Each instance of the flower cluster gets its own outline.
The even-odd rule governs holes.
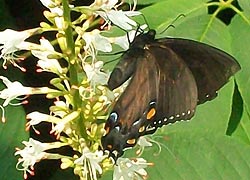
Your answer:
[[[44,159],[61,159],[61,168],[65,169],[70,167],[74,169],[74,173],[82,179],[87,179],[96,180],[105,171],[113,167],[113,164],[109,157],[102,152],[100,140],[104,133],[104,124],[109,112],[111,104],[115,101],[117,94],[121,93],[122,89],[117,89],[115,93],[109,90],[106,85],[110,73],[103,70],[104,63],[98,59],[98,52],[111,52],[114,43],[124,49],[128,49],[129,43],[127,40],[127,35],[114,37],[105,37],[102,32],[109,30],[114,25],[129,32],[129,36],[133,38],[136,29],[138,25],[131,17],[140,15],[141,13],[133,10],[127,11],[120,10],[118,0],[96,0],[89,6],[85,6],[75,7],[69,4],[67,0],[58,1],[52,0],[39,0],[47,9],[44,14],[50,24],[42,22],[40,27],[19,32],[9,29],[0,32],[0,57],[3,61],[3,67],[7,70],[7,66],[11,64],[25,72],[25,69],[19,65],[20,60],[26,60],[27,52],[24,56],[19,53],[25,51],[30,51],[32,56],[38,59],[37,64],[37,72],[49,72],[56,75],[50,82],[53,88],[45,87],[26,87],[17,81],[12,81],[1,75],[0,79],[7,88],[0,91],[0,98],[4,100],[3,104],[0,107],[2,111],[2,121],[6,122],[5,113],[5,107],[9,105],[19,105],[27,102],[25,97],[37,94],[44,94],[47,98],[55,100],[48,114],[43,113],[38,110],[27,114],[27,119],[26,130],[33,129],[37,134],[41,134],[35,127],[42,122],[47,122],[52,124],[50,133],[56,136],[57,141],[52,143],[43,143],[31,138],[23,143],[25,145],[24,149],[17,149],[15,155],[20,156],[17,165],[17,169],[24,171],[24,178],[28,178],[28,174],[34,175],[34,164]],[[113,179],[123,179],[146,178],[147,174],[144,169],[148,164],[144,159],[140,158],[131,160],[126,158],[120,158],[115,166]],[[38,35],[44,32],[51,32],[49,31],[57,32],[55,41],[59,46],[61,50],[55,50],[52,43],[48,41],[45,37],[41,37],[40,43],[29,42],[27,39],[34,35]],[[48,150],[59,148],[63,146],[69,146],[73,149],[75,153],[72,157],[59,154],[45,152]],[[71,22],[70,12],[76,12],[80,14],[78,18]],[[104,23],[97,29],[91,30],[96,26],[96,21]],[[144,141],[141,146],[152,146]],[[134,5],[136,5],[136,0],[134,0]]]

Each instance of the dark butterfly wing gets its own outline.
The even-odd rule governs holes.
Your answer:
[[[190,69],[192,73],[195,78],[198,90],[198,104],[204,103],[208,100],[211,100],[216,97],[218,91],[222,86],[228,82],[229,77],[233,75],[240,70],[240,66],[234,58],[228,54],[220,50],[209,45],[194,41],[185,39],[171,38],[165,38],[157,40],[157,43],[161,44],[170,48],[183,59]]]
[[[118,99],[108,120],[105,127],[107,134],[102,139],[102,144],[104,149],[108,150],[112,157],[116,160],[117,156],[113,151],[118,151],[118,156],[122,155],[124,148],[130,147],[134,146],[139,137],[145,134],[153,133],[156,129],[164,124],[170,123],[182,119],[189,119],[193,116],[197,101],[197,90],[194,78],[191,72],[182,59],[170,49],[164,46],[163,47],[151,45],[144,50],[142,55],[136,50],[129,50],[127,53],[133,52],[139,54],[136,59],[132,59],[138,63],[134,66],[135,70],[129,84],[123,93]],[[126,59],[122,59],[119,65],[120,69],[122,62]],[[111,77],[110,82],[118,82],[118,80],[113,81]]]
[[[138,64],[138,60],[140,60],[144,58],[146,58],[144,52],[145,54],[144,48],[145,44],[150,43],[155,41],[155,33],[157,33],[153,30],[150,30],[149,32],[145,34],[141,34],[134,38],[133,42],[130,45],[130,46],[129,50],[125,52],[116,66],[112,72],[108,82],[108,87],[112,90],[118,87],[122,84],[135,72],[136,72],[136,65],[140,66],[142,65]],[[150,68],[152,67],[148,67],[146,68]]]
[[[126,69],[131,67],[134,71],[130,81],[128,85],[123,93],[119,98],[115,104],[113,109],[105,125],[106,135],[102,137],[102,143],[103,149],[108,150],[111,157],[115,160],[123,154],[124,148],[131,147],[135,145],[137,140],[140,135],[139,130],[141,126],[146,122],[142,121],[138,121],[143,115],[149,104],[152,100],[156,99],[157,94],[159,85],[157,80],[158,78],[158,74],[154,68],[149,68],[154,65],[154,61],[148,61],[151,60],[144,57],[146,53],[151,59],[151,55],[144,51],[139,49],[131,50],[126,51],[118,65],[112,73],[107,86],[115,87],[130,77],[126,73]],[[137,64],[129,63],[127,62],[127,58],[131,53],[135,55],[129,58],[131,59]],[[116,77],[115,74],[120,74],[121,78]]]
[[[158,71],[155,66],[154,56],[146,51],[143,55],[134,60],[137,62],[136,69],[127,87],[123,93],[119,98],[114,106],[113,111],[119,113],[119,123],[121,123],[123,127],[127,127],[128,129],[131,127],[135,120],[139,119],[148,106],[151,101],[156,100],[158,92],[159,84],[159,75]]]
[[[125,52],[121,58],[122,60],[118,62],[111,74],[111,75],[108,81],[108,85],[109,89],[113,90],[121,85],[132,76],[132,75],[135,71],[137,62],[137,59],[139,59],[143,56],[144,52],[140,49],[139,48],[137,53],[133,53],[135,52],[135,50],[131,51],[132,50],[128,50],[126,53]]]

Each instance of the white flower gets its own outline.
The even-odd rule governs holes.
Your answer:
[[[100,31],[96,29],[90,32],[85,32],[82,36],[86,44],[84,48],[86,50],[93,48],[90,46],[93,46],[94,49],[105,52],[110,52],[112,51],[112,47],[108,39],[109,38],[103,37],[105,36],[100,35]]]
[[[99,163],[103,161],[106,157],[107,156],[103,156],[103,152],[101,151],[91,152],[86,146],[83,150],[81,157],[75,160],[74,163],[78,165],[83,165],[82,172],[83,177],[87,177],[89,172],[90,179],[93,180],[97,180],[97,172],[100,174],[102,174],[102,169]]]
[[[3,30],[5,31],[0,32],[0,44],[4,44],[1,46],[0,47],[1,51],[1,55],[0,57],[3,57],[5,53],[6,54],[10,54],[19,50],[28,50],[26,42],[23,40],[25,40],[38,30],[36,29],[32,29],[24,31],[16,31],[9,29]]]
[[[118,2],[118,0],[106,0],[106,1],[101,3],[103,4],[99,7],[102,9],[109,10],[115,7],[115,6]]]
[[[12,82],[7,79],[6,77],[2,76],[0,76],[0,78],[3,82],[7,88],[6,88],[1,91],[0,92],[0,98],[5,100],[3,104],[4,105],[0,105],[0,109],[2,110],[2,121],[5,122],[5,118],[4,115],[5,113],[3,108],[10,104],[11,105],[18,105],[23,104],[28,102],[24,100],[28,95],[35,94],[43,94],[56,93],[60,93],[60,91],[48,88],[49,87],[42,87],[38,88],[27,87],[23,86],[20,82],[16,81]],[[22,102],[20,103],[15,103],[15,104],[10,101],[15,100],[13,99],[22,100]],[[25,96],[21,98],[20,97],[20,96]]]
[[[49,9],[51,13],[57,14],[57,17],[55,17],[55,22],[56,26],[60,29],[62,29],[64,25],[64,19],[62,18],[63,14],[63,11],[62,6],[58,6],[58,4],[51,0],[40,0],[43,5]],[[70,5],[71,9],[73,6],[74,5]]]
[[[43,5],[49,9],[50,9],[51,12],[56,13],[60,16],[64,15],[63,14],[63,10],[61,8],[57,7],[57,4],[51,0],[40,0]]]
[[[16,81],[12,82],[7,79],[6,77],[2,76],[0,76],[0,78],[7,87],[7,88],[0,91],[0,97],[1,99],[5,99],[4,104],[3,102],[3,107],[7,107],[6,106],[11,103],[9,102],[15,99],[20,96],[25,95],[29,95],[33,92],[31,87],[27,87],[23,86],[20,82]]]
[[[0,91],[0,98],[5,100],[3,104],[3,107],[5,107],[9,104],[14,105],[19,105],[23,103],[18,103],[14,104],[10,102],[15,99],[19,100],[23,100],[25,99],[27,95],[35,94],[39,94],[60,93],[60,91],[48,88],[49,87],[27,87],[23,86],[20,82],[16,81],[12,82],[7,79],[6,77],[2,76],[0,76],[0,78],[3,82],[7,88]],[[26,96],[23,98],[19,98],[19,96]]]
[[[138,145],[144,147],[151,147],[152,145],[152,144],[149,140],[149,139],[143,136],[141,136],[138,141],[137,144]]]
[[[109,74],[106,73],[102,71],[101,70],[103,66],[103,62],[102,61],[98,61],[96,62],[91,65],[87,63],[85,63],[83,64],[83,68],[87,76],[88,81],[91,82],[91,85],[95,85],[93,86],[100,84],[102,85],[107,83],[109,75]]]
[[[53,124],[51,132],[50,130],[51,135],[53,133],[59,137],[61,132],[68,127],[68,122],[69,122],[78,117],[79,113],[79,111],[75,111],[67,114],[65,112],[64,117],[59,118],[54,116],[35,111],[31,113],[30,113],[25,117],[30,120],[27,122],[26,127],[27,131],[31,126],[34,129],[37,134],[39,134],[39,130],[38,132],[34,127],[36,125],[42,122],[49,122]],[[57,125],[54,125],[55,124]]]
[[[63,101],[56,101],[54,102],[55,106],[51,106],[50,109],[54,116],[62,118],[65,117],[69,109],[69,104],[65,104],[67,103]]]
[[[39,134],[41,133],[37,130],[36,130],[34,126],[42,122],[48,122],[55,123],[59,123],[61,119],[58,118],[47,114],[42,113],[35,111],[34,112],[27,114],[26,118],[29,119],[30,119],[26,124],[26,130],[30,130],[29,129],[31,126],[37,134]]]
[[[117,160],[117,164],[118,165],[114,166],[113,180],[126,180],[133,179],[142,180],[147,178],[147,173],[144,168],[145,168],[149,165],[152,165],[152,163],[148,163],[142,158],[138,158],[131,160],[127,158],[120,158]]]
[[[153,145],[150,141],[150,138],[142,136],[141,136],[138,141],[137,144],[139,147],[139,148],[136,152],[137,156],[140,156],[143,152],[146,146],[147,147],[151,147]]]
[[[46,39],[42,38],[41,40],[40,38],[41,50],[31,50],[32,54],[39,59],[38,62],[38,66],[42,68],[43,72],[44,71],[52,72],[56,74],[61,74],[62,72],[62,68],[57,59],[49,59],[48,56],[51,55],[56,54],[53,47],[50,42]]]
[[[125,30],[132,30],[133,26],[136,27],[137,25],[137,23],[133,20],[128,17],[130,17],[140,15],[141,13],[137,11],[124,11],[120,10],[118,11],[111,9],[113,10],[105,11],[97,11],[96,13],[99,15],[107,22],[111,21],[113,23],[119,27]]]
[[[40,59],[37,64],[38,66],[42,68],[43,72],[44,71],[52,72],[57,74],[62,73],[62,68],[59,63],[57,59]]]
[[[41,161],[41,160],[46,158],[49,159],[59,159],[60,157],[59,155],[55,155],[48,153],[44,152],[45,150],[57,148],[67,145],[64,143],[57,142],[53,143],[42,143],[31,138],[30,138],[28,142],[26,141],[21,142],[26,146],[23,150],[17,149],[17,152],[16,150],[15,155],[19,155],[21,156],[18,160],[18,162],[16,166],[17,169],[20,170],[24,171],[24,176],[26,180],[27,176],[27,172],[31,174],[32,175],[34,174],[33,169],[34,171],[34,167],[33,167],[35,163]]]
[[[100,10],[96,11],[96,14],[101,16],[106,22],[105,26],[107,24],[111,25],[110,24],[110,22],[125,30],[131,30],[133,26],[137,26],[137,23],[133,20],[128,17],[130,17],[140,15],[141,13],[137,11],[128,11],[117,10],[118,7],[123,4],[123,0],[121,3],[117,4],[118,2],[118,0],[107,0],[105,1],[101,1],[100,4],[101,4],[99,7]],[[95,2],[92,6],[98,5],[97,1],[95,1]],[[134,0],[134,5],[136,5],[136,0]],[[134,10],[135,6],[134,6],[133,10]]]
[[[1,52],[0,57],[4,59],[3,67],[7,68],[6,67],[7,62],[9,62],[18,67],[22,70],[24,70],[15,63],[15,61],[20,60],[24,59],[18,56],[14,53],[20,50],[29,50],[30,48],[30,43],[26,42],[24,41],[38,30],[39,29],[31,29],[23,31],[16,31],[9,29],[7,29],[1,32],[0,33],[0,44],[2,44],[0,47]]]
[[[31,138],[30,137],[29,142],[25,141],[23,141],[23,143],[26,147],[22,150],[17,150],[19,151],[15,152],[15,155],[19,155],[22,157],[18,159],[17,168],[19,170],[25,171],[24,172],[24,177],[27,177],[27,172],[31,174],[31,175],[34,174],[33,169],[34,164],[44,158],[46,154],[46,153],[42,151],[46,150],[46,148],[44,144]],[[19,167],[22,162],[22,168]]]

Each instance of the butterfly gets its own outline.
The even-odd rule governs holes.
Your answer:
[[[130,78],[129,84],[116,102],[105,125],[105,134],[101,139],[103,149],[116,161],[119,157],[123,155],[125,149],[135,146],[139,137],[153,133],[160,127],[167,124],[182,120],[190,120],[194,115],[196,106],[205,102],[213,99],[217,96],[217,92],[221,87],[227,83],[230,77],[240,70],[240,66],[236,60],[230,55],[216,48],[209,45],[191,40],[178,38],[167,38],[155,39],[156,30],[150,30],[146,33],[142,33],[135,37],[128,50],[124,53],[112,72],[108,82],[108,87],[112,90],[120,86]]]

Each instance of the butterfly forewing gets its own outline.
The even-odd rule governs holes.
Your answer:
[[[113,110],[119,114],[119,121],[125,128],[125,125],[129,129],[135,121],[139,119],[148,106],[151,101],[155,101],[157,97],[159,85],[159,76],[157,72],[155,72],[155,68],[157,68],[154,61],[151,60],[154,58],[150,53],[145,51],[141,56],[133,60],[137,62],[135,71],[130,80],[129,84],[123,93],[117,101],[114,106]],[[135,53],[139,53],[136,50]],[[154,66],[154,68],[150,67]]]
[[[158,92],[159,82],[158,75],[151,66],[154,66],[154,61],[148,61],[152,58],[146,59],[145,60],[145,56],[151,56],[148,53],[143,51],[143,53],[139,55],[139,51],[131,49],[125,53],[123,57],[127,57],[126,53],[130,53],[133,52],[138,54],[138,56],[134,56],[133,60],[136,62],[136,66],[131,63],[132,66],[136,68],[132,76],[128,85],[122,95],[118,99],[105,126],[105,129],[107,133],[102,139],[102,144],[104,149],[109,151],[110,156],[116,159],[123,154],[124,147],[125,148],[134,146],[138,139],[141,135],[145,134],[144,131],[138,131],[143,126],[145,126],[150,123],[141,118],[146,116],[144,112],[148,109],[149,103],[153,100],[155,100]],[[115,86],[119,79],[117,80],[113,80],[117,77],[111,75],[111,79],[110,80],[111,84]],[[120,62],[119,67],[120,69],[124,62]],[[117,118],[113,118],[114,114]],[[126,62],[124,64],[127,68]],[[116,151],[118,155],[113,152]],[[149,88],[152,91],[148,91]],[[127,59],[122,59],[122,61]]]
[[[118,87],[124,83],[124,82],[130,78],[135,71],[137,62],[137,59],[140,59],[140,57],[143,57],[144,52],[140,49],[138,49],[138,51],[133,50],[133,51],[130,50],[123,54],[121,58],[122,60],[118,62],[111,74],[111,75],[108,81],[108,87],[112,90]]]

